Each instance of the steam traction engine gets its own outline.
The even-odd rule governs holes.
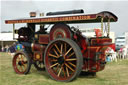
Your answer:
[[[7,20],[4,22],[7,24],[13,24],[13,31],[18,34],[18,38],[17,39],[19,44],[21,44],[25,47],[24,51],[17,51],[15,54],[12,62],[13,66],[15,72],[19,74],[27,74],[30,70],[32,63],[37,69],[38,70],[44,70],[44,67],[45,68],[49,76],[53,79],[59,81],[70,81],[77,77],[80,73],[80,72],[84,70],[84,71],[89,72],[93,74],[104,69],[105,67],[106,62],[105,51],[107,48],[112,46],[112,39],[109,38],[110,25],[110,22],[115,22],[117,21],[117,17],[112,13],[106,11],[95,14],[87,14],[89,15],[81,14],[74,14],[77,13],[83,13],[83,10],[73,10],[75,11],[54,12],[47,13],[47,17],[38,17],[40,18],[34,17],[36,13],[32,13],[30,18],[25,19]],[[69,24],[74,24],[78,23],[101,23],[101,32],[96,33],[96,37],[93,37],[89,38],[85,36],[83,36],[79,29],[74,28],[69,26]],[[21,27],[20,29],[16,30],[15,29],[15,24],[19,24],[17,23],[27,23],[27,27]],[[54,25],[51,28],[49,33],[45,31],[47,30],[44,25],[52,25],[50,24]],[[107,28],[103,29],[103,22],[107,24]],[[37,24],[39,27],[40,25],[40,31],[36,31]],[[59,14],[66,14],[64,15],[57,15]],[[105,30],[106,34],[103,33]],[[58,16],[53,16],[56,15]]]

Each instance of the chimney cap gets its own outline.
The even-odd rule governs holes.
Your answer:
[[[30,12],[30,17],[36,17],[36,12]]]

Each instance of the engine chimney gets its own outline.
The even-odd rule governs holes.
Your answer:
[[[30,12],[30,17],[36,17],[36,12]]]

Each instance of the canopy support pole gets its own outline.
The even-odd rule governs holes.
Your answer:
[[[108,20],[108,25],[107,23],[108,27],[107,37],[109,37],[110,31],[110,17]]]
[[[13,24],[13,41],[15,38],[15,24]]]
[[[101,19],[101,31],[103,37],[103,16]]]

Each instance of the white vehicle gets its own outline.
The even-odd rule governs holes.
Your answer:
[[[116,46],[116,50],[118,50],[124,46],[125,46],[125,40],[126,42],[125,36],[120,36],[116,38],[116,44],[115,42]]]

